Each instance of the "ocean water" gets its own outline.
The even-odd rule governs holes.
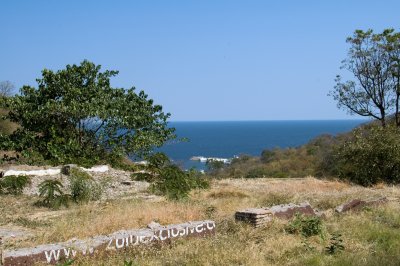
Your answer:
[[[244,154],[259,156],[264,149],[278,147],[282,148],[299,146],[304,144],[315,137],[322,134],[328,134],[335,135],[339,133],[346,132],[361,124],[366,122],[366,120],[311,120],[309,121],[237,121],[215,122],[170,122],[170,127],[175,127],[178,138],[189,138],[187,142],[172,141],[164,145],[159,151],[165,152],[175,163],[187,169],[194,167],[200,170],[205,168],[205,164],[189,160],[193,156],[215,157],[226,158],[232,158],[237,155]]]

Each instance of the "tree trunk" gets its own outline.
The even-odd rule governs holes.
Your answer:
[[[386,127],[386,117],[385,110],[382,108],[380,108],[381,118],[381,123],[382,127]]]
[[[399,110],[399,104],[400,94],[398,93],[396,93],[396,103],[395,118],[395,122],[397,127],[400,127]]]

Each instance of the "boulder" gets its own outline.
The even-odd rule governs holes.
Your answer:
[[[366,201],[364,200],[356,199],[350,200],[350,201],[336,207],[335,210],[336,212],[341,213],[346,212],[352,210],[359,210],[366,206],[374,206],[383,204],[387,202],[389,200],[385,197],[381,197],[381,198],[374,199]]]

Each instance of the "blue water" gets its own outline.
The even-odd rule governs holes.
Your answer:
[[[171,122],[170,126],[175,127],[178,138],[186,137],[190,140],[187,142],[178,142],[174,141],[162,147],[161,151],[166,153],[173,161],[187,169],[194,166],[198,169],[204,169],[204,164],[199,162],[189,161],[192,156],[231,158],[236,155],[245,154],[259,156],[264,149],[278,147],[282,148],[299,146],[304,144],[315,137],[322,134],[329,134],[333,135],[348,131],[361,124],[366,122],[366,120],[314,120],[310,121],[269,121],[203,122]]]

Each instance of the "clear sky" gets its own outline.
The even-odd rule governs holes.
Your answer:
[[[149,0],[137,1],[60,1],[40,0],[34,1],[0,0],[0,80],[10,80],[19,88],[24,84],[36,86],[35,78],[40,77],[40,71],[45,68],[56,70],[87,59],[108,69],[120,70],[120,74],[112,80],[112,85],[127,88],[133,86],[144,91],[167,111],[172,114],[171,121],[223,120],[288,120],[311,119],[342,119],[355,118],[336,108],[336,103],[326,94],[333,88],[335,75],[341,73],[340,63],[346,56],[348,46],[344,40],[356,29],[373,29],[377,31],[390,27],[400,31],[400,1],[369,1],[365,0],[321,1],[266,1],[201,0],[193,1],[153,1]]]

